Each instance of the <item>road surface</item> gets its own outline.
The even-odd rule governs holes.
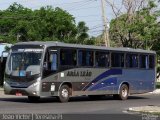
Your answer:
[[[39,102],[35,103],[30,103],[26,97],[11,96],[1,95],[0,100],[0,113],[3,114],[7,114],[11,113],[16,114],[75,114],[79,115],[79,114],[84,116],[84,114],[91,114],[94,116],[87,117],[87,119],[95,119],[94,115],[100,114],[103,114],[103,117],[107,117],[104,115],[109,115],[112,119],[113,117],[111,116],[122,115],[124,116],[129,114],[132,115],[132,113],[128,113],[127,110],[130,107],[147,106],[147,105],[151,106],[155,105],[156,106],[160,106],[160,95],[150,94],[145,94],[143,95],[138,95],[130,96],[128,100],[123,101],[119,100],[114,100],[111,96],[107,96],[104,98],[96,100],[92,100],[85,96],[81,97],[77,97],[71,98],[70,102],[66,103],[59,103],[57,99],[53,97],[49,98],[42,98]],[[82,120],[86,120],[83,117]],[[128,119],[125,116],[126,120]],[[100,120],[100,118],[96,118],[98,119]],[[123,120],[125,120],[124,117]]]

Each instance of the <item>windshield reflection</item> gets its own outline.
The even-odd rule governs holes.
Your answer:
[[[39,74],[40,72],[40,64],[42,53],[43,52],[14,52],[10,54],[9,60],[7,65],[6,73],[11,75],[14,76],[23,76],[32,75]]]

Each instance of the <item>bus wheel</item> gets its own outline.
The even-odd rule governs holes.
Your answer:
[[[122,84],[120,88],[119,99],[122,100],[126,100],[128,98],[129,90],[128,86],[126,84]]]
[[[62,85],[59,91],[59,98],[60,102],[68,102],[70,95],[70,87],[69,89],[68,85]]]
[[[35,102],[39,101],[40,97],[36,96],[28,96],[28,100],[31,102]]]

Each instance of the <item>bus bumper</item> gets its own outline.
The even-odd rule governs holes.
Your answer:
[[[35,87],[32,85],[27,88],[14,88],[12,87],[7,83],[5,81],[4,86],[4,92],[6,95],[10,95],[25,96],[40,96],[40,91],[38,90],[38,86],[35,86]]]
[[[58,96],[58,91],[52,91],[44,92],[40,91],[40,85],[35,86],[33,85],[32,85],[27,88],[15,88],[11,87],[8,83],[5,83],[4,86],[4,92],[6,95],[10,95],[25,96]]]

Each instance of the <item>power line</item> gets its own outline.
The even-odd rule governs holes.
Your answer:
[[[89,3],[93,1],[94,0],[81,0],[83,1],[73,2],[65,3],[59,4],[55,4],[51,3],[50,5],[45,5],[48,6],[59,7],[63,5],[63,8],[65,4],[68,4],[67,9],[69,7],[71,9],[75,9],[73,8],[77,7],[75,8],[80,7],[86,4],[86,6],[88,2]],[[42,6],[43,5],[38,5],[34,7],[34,8]]]
[[[90,28],[94,28],[99,26],[103,26],[103,24],[98,24],[93,26]]]
[[[85,9],[89,10],[87,9],[99,8],[99,6],[95,6],[93,7],[89,7],[76,9],[71,9],[68,11],[72,11],[83,10],[87,10]]]
[[[80,1],[66,3],[58,4],[49,5],[51,6],[60,5],[64,5],[69,7],[70,5],[70,9],[66,10],[69,11],[74,11],[72,10],[77,11],[82,10],[86,10],[94,8],[97,8],[101,6],[96,6],[84,7],[90,5],[96,0],[82,0]],[[27,19],[42,18],[38,16],[30,16],[32,17],[28,16],[2,16],[4,17],[0,17],[1,20],[1,18],[12,19],[20,19],[22,18]],[[92,32],[93,33],[97,32],[101,32],[104,30],[94,31],[91,30],[95,30],[101,27],[103,27],[103,25],[96,25],[89,29],[91,33]],[[83,18],[87,17],[85,18],[91,17],[95,17],[99,16],[98,14],[96,15],[92,14],[94,15],[90,15],[78,16],[76,17],[85,17]],[[83,21],[92,23],[96,22],[101,21],[103,20],[98,20],[93,19],[93,20],[85,20]],[[35,6],[34,8],[40,6],[42,5],[37,5],[39,6]],[[27,1],[28,0],[24,1],[27,2]]]
[[[75,4],[83,2],[83,3],[87,1],[85,0],[81,0],[83,1],[72,2],[59,4],[54,4],[58,6],[58,5],[62,5],[69,4],[67,5]],[[87,0],[90,1],[94,1],[92,0]]]
[[[93,31],[87,31],[90,33],[101,32],[105,31],[103,30],[97,30]]]
[[[11,3],[9,2],[5,2],[0,4],[2,5],[0,6],[5,5],[9,5]],[[22,0],[18,0],[21,1],[23,3],[29,2],[26,0],[27,1]],[[12,4],[14,3],[13,1]],[[19,2],[14,2],[17,3]]]
[[[89,33],[91,37],[96,37],[101,35],[103,33]]]
[[[83,3],[76,6],[75,5],[69,9],[67,10],[69,11],[74,10],[78,8],[81,8],[85,6],[91,4],[89,3],[93,3],[93,0],[90,0],[86,1]]]
[[[94,1],[92,0],[83,0],[75,2],[70,2],[58,4],[50,3],[49,5],[45,5],[45,6],[49,6],[58,7],[63,5],[63,8],[65,4],[66,6],[68,4],[69,7],[73,7],[74,8],[76,6],[83,5],[81,4],[87,3],[91,1]],[[41,5],[36,5],[35,7],[31,7],[35,9],[39,7],[43,7],[43,5],[39,4]]]
[[[86,21],[84,22],[94,22],[103,21],[101,20],[88,20]]]
[[[75,16],[78,17],[96,17],[100,15],[98,14],[94,14],[96,15],[92,15],[80,16]]]
[[[42,18],[39,16],[25,16],[23,15],[19,16],[13,15],[15,16],[11,15],[13,16],[0,16],[0,18],[18,18],[16,19],[21,18]],[[89,20],[86,22],[92,22],[103,21],[101,20],[97,20],[93,19],[95,20]],[[80,17],[92,17],[92,15],[90,16],[77,16]],[[62,19],[64,19],[63,17]],[[96,14],[96,16],[97,16],[97,15]]]
[[[104,25],[98,25],[100,26],[96,26],[94,27],[89,29],[89,31],[94,30],[100,28],[104,27],[102,26]]]

